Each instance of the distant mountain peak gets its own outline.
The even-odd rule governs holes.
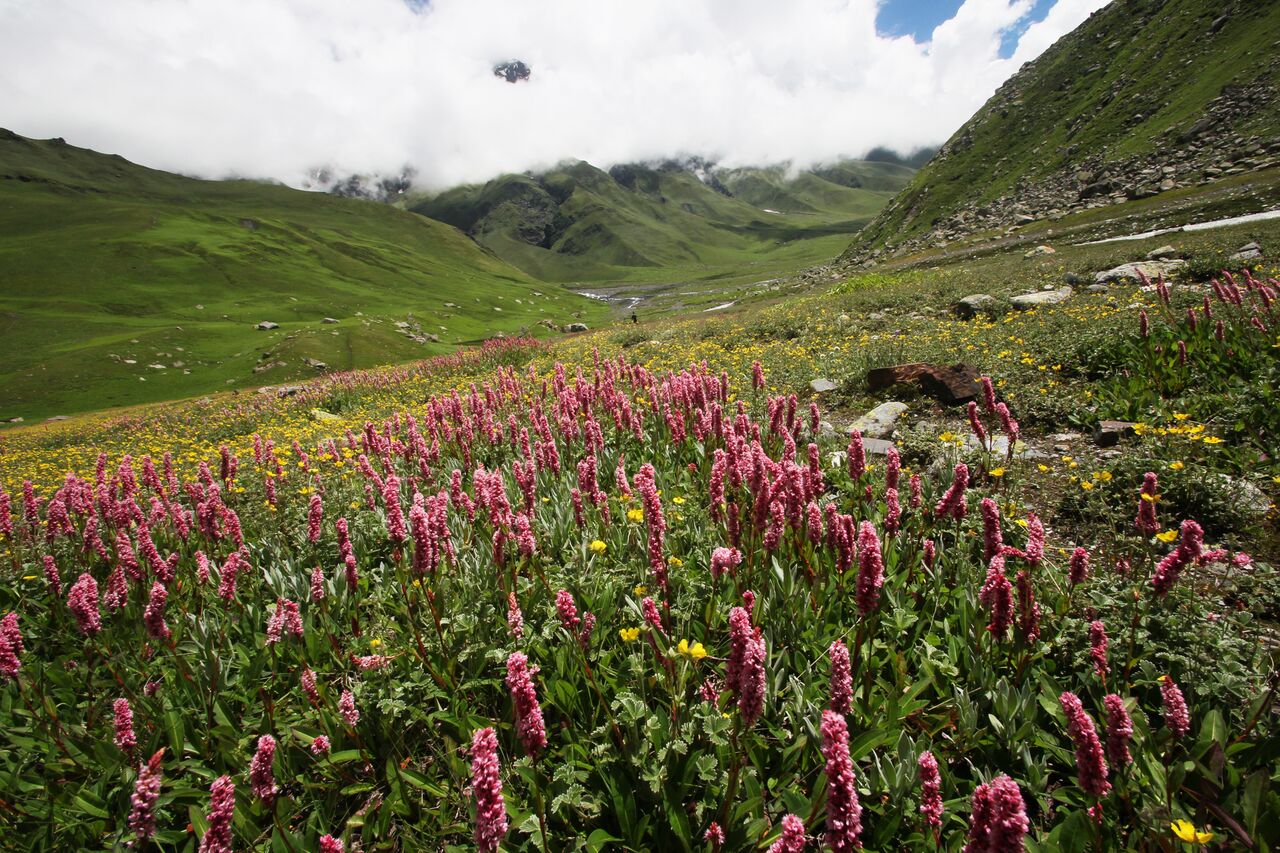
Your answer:
[[[521,60],[513,60],[494,65],[493,72],[494,76],[505,79],[509,83],[514,84],[520,81],[528,81],[531,76],[531,68]]]

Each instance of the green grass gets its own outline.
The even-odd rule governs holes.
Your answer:
[[[1085,162],[1095,155],[1106,161],[1155,152],[1168,147],[1204,113],[1206,105],[1229,84],[1280,83],[1280,65],[1270,60],[1280,37],[1280,4],[1246,2],[1233,7],[1225,24],[1210,34],[1210,25],[1224,13],[1224,4],[1207,0],[1117,0],[1064,38],[1007,83],[944,146],[943,153],[923,168],[893,205],[855,239],[853,251],[888,245],[928,231],[969,201],[990,201],[1011,192],[1021,180],[1032,181]],[[1280,101],[1253,103],[1253,113],[1230,127],[1230,133],[1275,138],[1280,132]]]
[[[682,167],[623,166],[606,172],[580,161],[540,175],[506,175],[480,186],[461,187],[412,203],[411,209],[466,230],[483,246],[533,276],[547,281],[585,283],[656,283],[717,281],[728,275],[744,280],[767,278],[830,259],[846,245],[850,235],[871,219],[910,178],[912,169],[892,164],[851,161],[791,176],[783,167],[715,169],[713,186]]]
[[[559,324],[579,316],[591,323],[605,313],[601,305],[539,282],[491,255],[453,228],[387,206],[249,181],[200,181],[140,167],[122,159],[51,141],[30,140],[0,132],[0,332],[4,334],[5,356],[0,362],[0,418],[34,418],[286,381],[316,374],[302,359],[312,358],[339,370],[422,358],[488,337],[498,331],[515,332],[548,317]],[[421,345],[400,332],[395,322],[414,322],[441,341]],[[253,325],[265,319],[281,324],[275,332],[256,331]],[[254,374],[255,365],[285,364]]]

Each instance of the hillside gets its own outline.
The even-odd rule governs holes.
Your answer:
[[[44,416],[288,381],[324,370],[340,370],[419,358],[546,319],[565,324],[577,312],[592,320],[602,309],[589,300],[542,285],[485,252],[455,229],[385,205],[247,181],[202,181],[165,173],[54,140],[37,141],[0,130],[0,323],[7,345],[0,372],[3,403],[0,419]],[[262,320],[279,324],[275,331],[256,330]]]
[[[504,175],[483,185],[460,187],[410,204],[414,211],[461,228],[483,246],[533,276],[550,281],[662,281],[713,278],[745,270],[757,279],[828,259],[910,179],[912,169],[895,163],[850,161],[790,176],[784,167],[719,169],[700,162],[617,165],[607,172],[579,160],[542,174]]]
[[[888,248],[904,251],[953,240],[979,232],[1058,220],[1078,212],[1156,197],[1274,165],[1280,158],[1280,79],[1280,3],[1197,0],[1115,0],[1008,80],[855,240],[843,258],[848,261],[879,257]]]

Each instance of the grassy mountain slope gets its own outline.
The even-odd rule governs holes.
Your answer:
[[[541,175],[506,175],[479,186],[459,187],[410,205],[414,211],[461,228],[494,253],[536,277],[552,281],[660,281],[717,278],[735,269],[760,278],[829,258],[911,178],[911,168],[891,163],[849,162],[791,176],[783,167],[706,170],[679,164],[617,166],[606,172],[584,162],[573,162]]]
[[[602,310],[594,302],[541,285],[484,251],[455,229],[385,205],[247,181],[201,181],[153,170],[55,140],[37,141],[0,131],[0,324],[7,354],[0,363],[1,417],[31,417],[184,396],[220,388],[264,385],[317,373],[307,358],[342,370],[421,357],[504,330],[512,331],[549,317],[563,323],[575,311],[593,318]],[[279,323],[278,331],[257,331],[254,325],[263,320]],[[439,342],[416,343],[406,333],[438,336]]]
[[[1280,37],[1280,4],[1242,0],[1115,0],[1012,77],[954,136],[874,222],[856,236],[848,257],[917,237],[948,238],[981,225],[1000,227],[1010,223],[1017,210],[1034,217],[1074,209],[1099,197],[1111,202],[1143,197],[1213,176],[1250,152],[1245,138],[1276,139],[1280,134],[1280,62],[1275,47]],[[1175,160],[1176,175],[1158,171]]]

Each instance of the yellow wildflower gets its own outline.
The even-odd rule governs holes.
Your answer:
[[[623,628],[618,632],[622,640],[628,642],[635,641],[639,636],[640,631],[638,627],[631,627],[627,628]]]
[[[1178,820],[1171,823],[1171,828],[1174,834],[1180,839],[1189,843],[1202,844],[1206,844],[1214,838],[1214,833],[1199,831],[1191,822],[1184,820]]]
[[[1208,436],[1203,438],[1203,443],[1213,445],[1223,443],[1224,439],[1216,436]]]
[[[1178,471],[1182,470],[1185,466],[1182,461],[1175,461],[1169,464],[1170,470]]]
[[[633,594],[637,596],[644,596],[647,592],[647,587],[642,584],[637,584],[633,589]]]
[[[1005,469],[1002,467],[997,467],[989,471],[990,476],[997,478],[1003,477],[1005,473]]]
[[[1080,483],[1081,488],[1086,491],[1090,491],[1094,488],[1094,484],[1091,482],[1083,479]]]
[[[1155,534],[1155,538],[1160,541],[1166,543],[1174,542],[1178,535],[1177,530],[1169,530]]]
[[[594,554],[603,554],[607,548],[606,542],[596,539],[590,543],[589,548]]]
[[[667,561],[669,565],[675,568],[681,568],[684,564],[682,559],[675,556],[670,556]]]
[[[691,645],[687,639],[681,639],[677,648],[678,653],[689,658],[696,661],[705,658],[708,654],[701,642],[696,642]]]
[[[644,521],[644,510],[640,508],[634,508],[627,511],[627,520],[634,523],[640,523]]]

